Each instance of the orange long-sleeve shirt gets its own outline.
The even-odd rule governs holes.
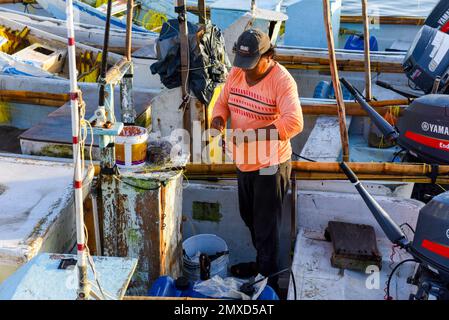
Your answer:
[[[272,125],[276,127],[280,140],[270,141],[255,141],[238,144],[233,149],[233,158],[240,171],[254,171],[290,160],[292,152],[290,139],[303,130],[303,117],[296,82],[287,70],[277,62],[270,72],[259,82],[251,87],[247,84],[243,70],[235,67],[231,71],[213,110],[212,119],[216,117],[222,117],[225,123],[230,116],[231,120],[231,130],[239,129],[243,131],[262,128]]]

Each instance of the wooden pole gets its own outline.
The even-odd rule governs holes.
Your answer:
[[[367,0],[362,0],[362,14],[364,22],[364,44],[365,66],[365,84],[366,86],[365,91],[366,100],[371,102],[372,98],[371,74],[370,50],[370,30],[369,32],[370,23],[368,13],[368,5]]]
[[[330,5],[329,0],[323,0],[324,23],[327,37],[329,58],[330,68],[333,84],[335,94],[338,107],[338,111],[340,130],[341,141],[343,154],[343,161],[349,162],[349,144],[348,133],[346,123],[345,105],[344,104],[337,66],[334,41],[332,27],[331,22],[330,9]]]
[[[204,25],[206,22],[206,18],[207,14],[206,11],[206,7],[205,0],[198,0],[198,6],[199,24],[200,24]]]
[[[189,103],[189,86],[188,82],[189,68],[189,44],[187,22],[187,17],[186,13],[185,0],[177,0],[177,6],[175,9],[178,14],[179,31],[180,39],[181,74],[182,100],[180,108],[183,112],[183,126],[185,130],[189,133],[190,143],[190,154],[192,158],[192,152],[191,121]]]
[[[131,56],[132,46],[131,44],[132,34],[133,16],[134,0],[128,0],[127,3],[127,12],[126,33],[126,39],[125,52],[125,56],[128,61],[131,61]]]

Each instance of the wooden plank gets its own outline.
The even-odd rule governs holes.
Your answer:
[[[336,60],[335,52],[335,48],[332,27],[330,12],[330,4],[329,0],[323,0],[324,21],[327,39],[328,47],[329,58],[329,62],[331,74],[335,94],[338,107],[338,114],[340,130],[340,136],[343,154],[343,161],[349,161],[349,140],[347,127],[346,122],[345,108],[340,82]]]

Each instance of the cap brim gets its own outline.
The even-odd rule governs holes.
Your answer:
[[[261,55],[249,56],[242,56],[236,53],[233,64],[236,67],[244,69],[252,69],[256,66],[260,59]]]

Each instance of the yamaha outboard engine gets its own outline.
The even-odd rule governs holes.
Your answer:
[[[449,1],[445,0],[439,0],[441,1],[437,4],[429,15],[425,22],[425,25],[427,25],[433,28],[440,29],[442,32],[449,33]]]
[[[355,98],[387,140],[394,140],[402,147],[416,157],[433,164],[445,164],[449,163],[449,95],[428,95],[415,99],[404,111],[402,116],[400,117],[396,128],[389,123],[368,104],[363,96],[362,97],[348,81],[342,78],[341,82]]]
[[[434,197],[426,206],[421,209],[418,219],[415,234],[411,248],[415,254],[425,263],[427,263],[430,268],[434,268],[438,270],[442,277],[449,281],[449,191]]]
[[[428,94],[433,90],[436,81],[439,81],[438,86],[438,90],[445,88],[449,81],[449,35],[436,29],[424,25],[417,34],[415,39],[404,59],[403,64],[404,73],[415,85]]]
[[[413,241],[409,241],[398,225],[393,221],[389,215],[366,190],[353,172],[346,163],[342,162],[340,166],[342,170],[354,185],[384,232],[392,243],[401,247],[411,254],[419,265],[414,276],[409,279],[409,283],[418,286],[417,294],[410,297],[414,299],[427,299],[431,295],[441,300],[449,300],[449,192],[434,197],[432,201],[423,207],[420,211]]]

